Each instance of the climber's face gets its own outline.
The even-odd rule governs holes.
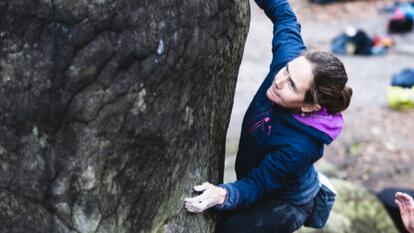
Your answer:
[[[277,73],[270,88],[268,89],[266,94],[268,99],[274,103],[289,109],[295,112],[308,112],[302,108],[305,106],[304,101],[306,91],[310,88],[311,83],[313,80],[312,65],[305,57],[301,56],[291,61],[283,68]]]

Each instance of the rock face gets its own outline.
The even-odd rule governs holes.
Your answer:
[[[383,205],[375,196],[362,187],[339,179],[333,179],[332,182],[338,192],[337,199],[329,219],[323,230],[317,230],[309,228],[301,228],[297,233],[369,233],[373,232],[378,233],[399,233]]]
[[[186,213],[182,207],[183,198],[192,194],[192,186],[203,181],[218,182],[222,179],[225,137],[231,109],[236,79],[249,23],[249,6],[247,0],[151,0],[12,0],[0,0],[0,172],[0,230],[5,233],[30,233],[149,232],[212,232],[214,216],[208,214],[199,216]]]

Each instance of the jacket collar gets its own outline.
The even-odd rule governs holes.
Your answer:
[[[312,137],[316,140],[321,142],[322,143],[327,145],[331,143],[332,142],[334,138],[331,138],[327,132],[316,128],[311,125],[308,125],[303,123],[295,118],[291,112],[285,108],[282,107],[275,104],[273,104],[273,109],[276,114],[277,114],[285,120],[288,124],[297,129],[307,134]]]

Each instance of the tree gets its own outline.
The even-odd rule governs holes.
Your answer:
[[[218,182],[222,179],[225,137],[231,110],[236,79],[249,23],[249,6],[247,0],[138,0],[0,0],[0,128],[0,227],[3,232],[43,232],[211,232],[215,216],[208,214],[197,217],[188,213],[182,208],[183,198],[190,195],[192,186],[203,181]]]

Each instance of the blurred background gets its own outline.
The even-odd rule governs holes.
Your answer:
[[[401,12],[396,12],[396,4],[391,1],[370,1],[336,2],[332,1],[328,4],[311,3],[307,0],[296,0],[290,2],[302,26],[302,34],[305,44],[309,48],[332,52],[332,43],[334,39],[339,40],[338,56],[345,64],[349,78],[348,85],[352,87],[354,92],[350,107],[344,114],[345,127],[340,137],[325,149],[325,154],[317,166],[328,175],[363,185],[373,192],[378,192],[387,187],[414,188],[414,112],[409,104],[398,102],[402,97],[389,90],[393,76],[408,68],[414,69],[414,32],[405,25],[400,25],[396,22],[394,33],[390,33],[391,20],[401,19]],[[251,18],[250,29],[239,74],[231,119],[227,135],[225,182],[235,181],[234,162],[237,151],[242,119],[247,107],[260,84],[267,74],[271,60],[272,23],[255,3],[251,0]],[[371,41],[369,52],[358,53],[358,45],[347,43],[340,43],[340,39],[355,37],[355,30],[360,32]],[[409,88],[405,88],[404,101],[412,101]]]

